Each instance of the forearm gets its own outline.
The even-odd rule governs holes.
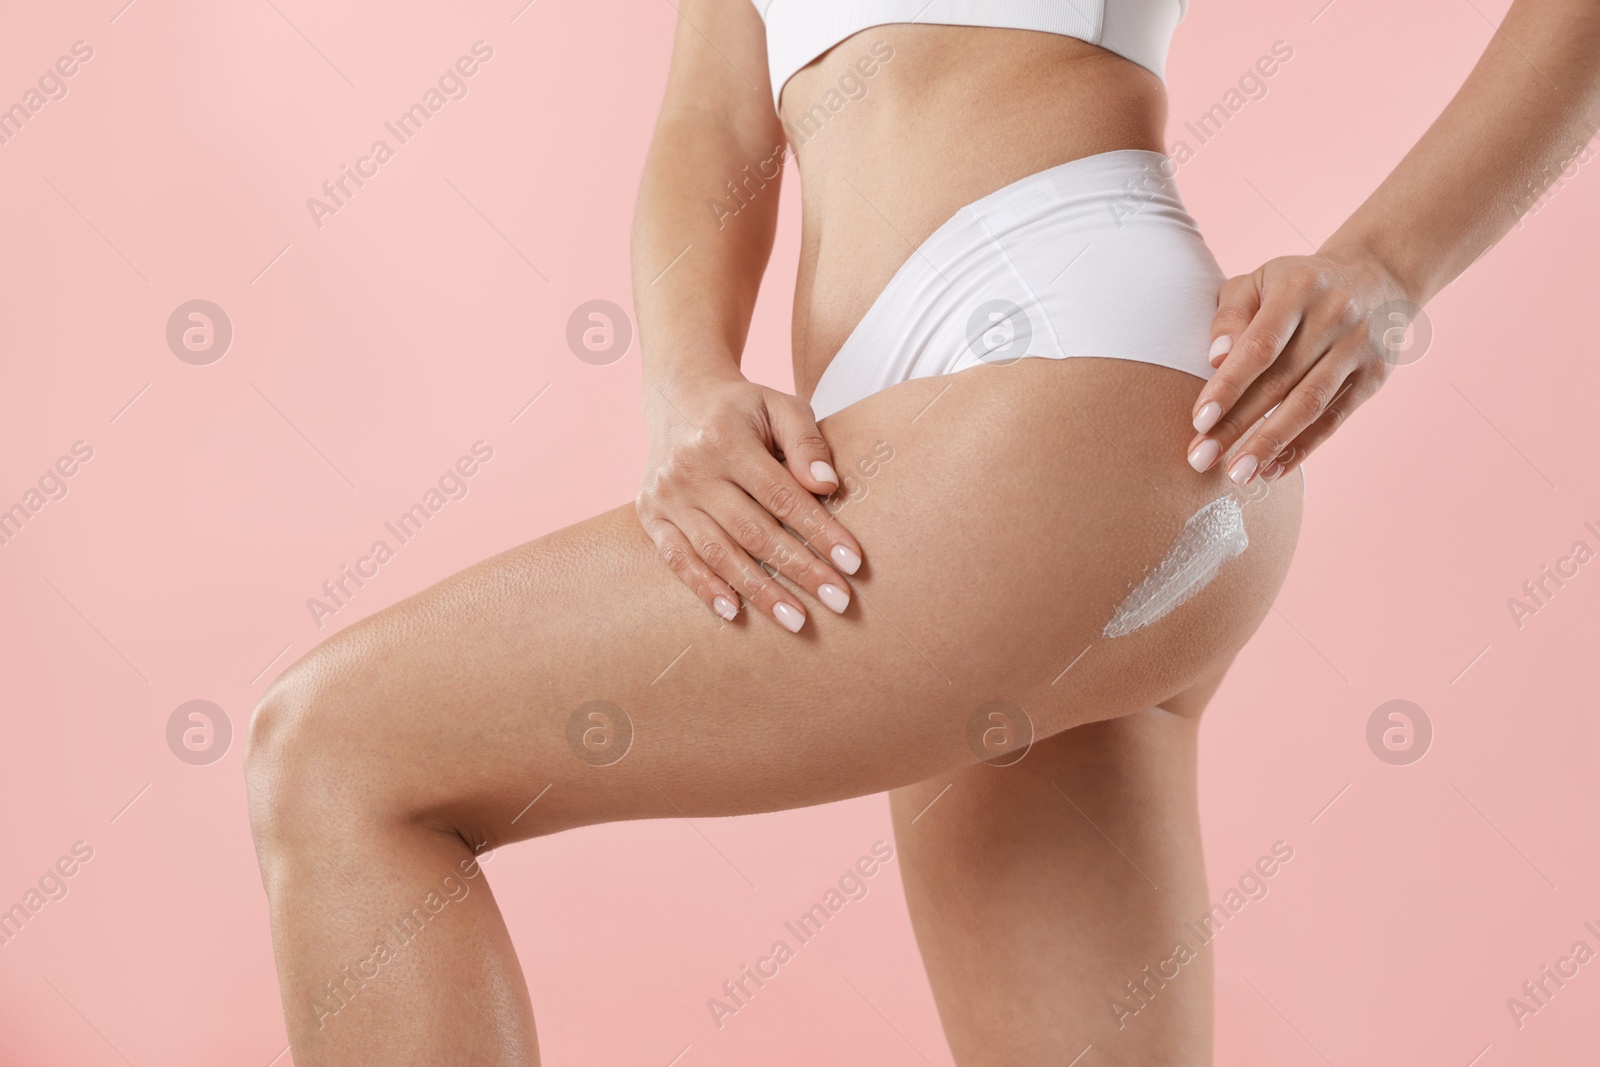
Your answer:
[[[1445,110],[1379,188],[1324,245],[1324,249],[1362,247],[1386,264],[1413,301],[1424,304],[1504,235],[1600,128],[1600,4],[1592,0],[1516,0],[1479,62]]]
[[[740,131],[712,112],[689,109],[663,115],[657,127],[641,185],[633,229],[633,288],[647,380],[708,370],[737,369],[776,228],[779,185],[785,149],[780,135],[765,144],[767,129]]]

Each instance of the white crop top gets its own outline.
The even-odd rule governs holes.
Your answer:
[[[908,23],[1028,29],[1064,35],[1092,43],[1134,61],[1162,78],[1171,36],[1186,12],[1188,0],[752,0],[765,21],[769,69],[775,108],[788,78],[842,40],[866,28],[893,23]]]

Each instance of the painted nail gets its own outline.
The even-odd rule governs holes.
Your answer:
[[[719,616],[728,621],[733,621],[737,613],[737,606],[727,598],[719,595],[714,598],[713,603],[714,609]]]
[[[840,614],[844,613],[849,603],[849,594],[843,589],[830,583],[825,583],[819,586],[818,593],[819,598],[830,610]]]
[[[1230,351],[1233,341],[1232,337],[1224,334],[1213,341],[1208,354],[1208,358],[1212,366],[1216,366],[1222,357]]]
[[[861,559],[855,552],[842,545],[837,545],[829,552],[831,560],[847,575],[855,575],[861,564]]]
[[[1222,412],[1219,402],[1211,401],[1203,406],[1195,416],[1193,420],[1193,426],[1196,432],[1204,433],[1210,430],[1220,419]]]
[[[1212,439],[1203,440],[1188,457],[1191,465],[1196,471],[1203,472],[1209,468],[1216,460],[1220,452],[1220,446],[1216,440]]]
[[[801,612],[787,603],[780,602],[774,605],[772,612],[777,621],[787,629],[797,634],[804,624],[805,618]]]
[[[810,464],[810,472],[813,478],[820,482],[838,485],[838,477],[834,469],[828,462],[818,460]]]
[[[1254,456],[1246,454],[1238,458],[1229,470],[1229,476],[1237,485],[1244,486],[1256,469],[1258,461]]]

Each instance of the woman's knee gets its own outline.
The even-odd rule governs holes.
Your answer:
[[[330,647],[331,641],[290,667],[269,686],[249,720],[244,761],[251,824],[259,849],[309,846],[316,838],[406,817],[400,768],[386,768],[383,722],[368,712],[368,701],[350,681],[357,673],[344,650]]]
[[[297,839],[295,827],[302,823],[315,827],[323,826],[318,809],[325,807],[331,792],[325,769],[326,746],[317,736],[316,714],[327,706],[320,693],[305,683],[298,665],[287,670],[268,689],[252,713],[247,731],[244,764],[250,820],[258,851],[277,850]]]

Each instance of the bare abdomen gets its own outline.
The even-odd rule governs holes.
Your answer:
[[[892,24],[859,32],[795,75],[784,88],[781,111],[799,162],[803,188],[802,244],[794,308],[793,349],[797,390],[808,397],[826,365],[898,267],[928,235],[963,205],[1037,171],[1087,155],[1127,148],[1161,151],[1166,102],[1164,88],[1152,72],[1096,46],[1059,35],[1025,30]]]

